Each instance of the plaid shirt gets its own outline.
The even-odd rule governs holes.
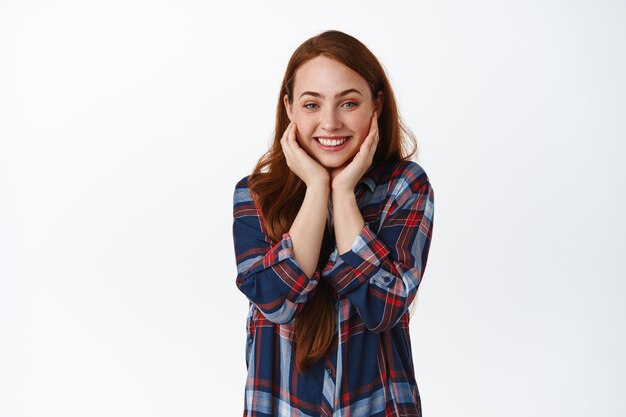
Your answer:
[[[263,220],[247,186],[248,175],[236,184],[233,203],[233,234],[237,268],[236,286],[248,299],[246,362],[248,373],[245,387],[244,416],[255,417],[278,416],[344,416],[348,417],[385,416],[421,416],[421,402],[414,371],[409,330],[409,305],[415,296],[426,266],[433,226],[434,194],[427,175],[420,165],[412,161],[395,161],[370,168],[355,187],[355,194],[365,224],[348,252],[339,255],[335,244],[325,265],[308,278],[294,258],[290,234],[285,232],[277,243],[267,236]],[[335,296],[338,321],[333,343],[325,355],[304,373],[298,373],[294,368],[295,348],[294,318],[312,295],[320,279],[327,280]],[[332,209],[329,201],[329,226],[332,231]]]

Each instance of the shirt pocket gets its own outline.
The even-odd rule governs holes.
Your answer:
[[[384,290],[387,290],[394,282],[394,277],[388,272],[381,268],[370,278],[371,282],[380,287]]]

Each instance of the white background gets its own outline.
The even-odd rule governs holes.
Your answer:
[[[625,200],[626,114],[626,4],[622,1],[448,1],[274,2],[138,1],[1,1],[0,6],[0,416],[240,416],[244,404],[246,298],[238,290],[232,236],[232,198],[235,183],[249,172],[270,141],[281,79],[290,55],[302,41],[326,29],[339,29],[358,37],[380,58],[394,86],[404,119],[419,139],[419,162],[428,173],[435,191],[435,225],[430,255],[411,325],[416,375],[426,417],[473,416],[622,416],[626,414]]]

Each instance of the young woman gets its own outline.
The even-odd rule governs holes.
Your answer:
[[[409,330],[409,310],[425,270],[432,233],[434,205],[434,193],[424,169],[410,158],[416,151],[415,139],[401,122],[391,86],[379,61],[359,40],[339,31],[326,31],[306,41],[296,49],[287,66],[279,95],[273,146],[260,159],[252,173],[235,184],[233,234],[238,275],[235,284],[248,299],[246,360],[248,375],[245,389],[244,416],[421,416],[421,402],[415,378]],[[407,142],[413,142],[413,150],[407,152]]]

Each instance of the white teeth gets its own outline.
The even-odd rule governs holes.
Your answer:
[[[338,140],[319,138],[316,139],[323,145],[326,146],[337,146],[343,144],[348,138],[349,137],[345,137],[345,138]]]

